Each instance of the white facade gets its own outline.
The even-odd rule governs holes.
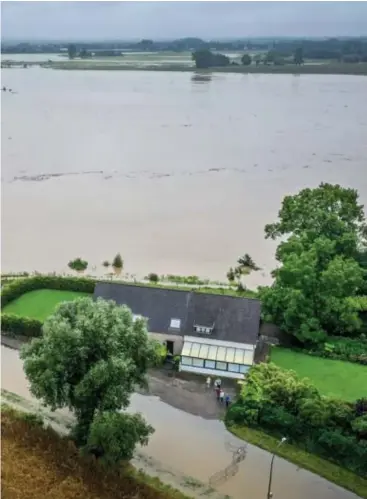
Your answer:
[[[214,376],[218,376],[236,379],[242,379],[254,361],[255,345],[216,340],[209,338],[185,336],[180,361],[179,370],[181,371]]]

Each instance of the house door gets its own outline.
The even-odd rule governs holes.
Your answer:
[[[173,355],[174,351],[174,342],[172,341],[166,341],[166,343],[167,353]]]

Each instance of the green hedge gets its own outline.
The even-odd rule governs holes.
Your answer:
[[[341,360],[367,365],[367,341],[365,338],[355,339],[336,337],[330,337],[327,342],[318,345],[308,350],[302,350],[303,352],[313,356],[315,356],[337,360]]]
[[[22,279],[19,278],[4,286],[1,292],[1,306],[2,310],[8,303],[33,290],[44,289],[65,290],[69,291],[82,292],[93,294],[96,281],[93,279],[86,278],[51,276],[46,276],[40,275]],[[22,317],[12,314],[7,314],[1,313],[1,330],[6,334],[17,336],[39,337],[42,333],[42,322],[33,318]]]
[[[96,282],[94,279],[73,277],[49,276],[40,275],[23,279],[17,279],[8,284],[2,289],[1,296],[1,308],[3,308],[9,303],[27,292],[40,289],[48,289],[63,290],[89,293],[93,294]]]
[[[4,333],[10,336],[20,336],[37,337],[41,336],[42,332],[42,327],[43,323],[39,320],[25,317],[21,317],[13,314],[1,314],[1,328]]]
[[[228,410],[226,416],[226,421],[229,426],[233,424],[261,429],[278,438],[286,437],[289,442],[296,444],[299,448],[327,459],[367,479],[367,399],[362,399],[354,403],[350,403],[321,396],[315,387],[307,380],[302,380],[292,371],[284,370],[272,364],[263,363],[252,367],[249,372],[239,398]]]

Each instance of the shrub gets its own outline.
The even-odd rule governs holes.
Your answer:
[[[16,315],[10,314],[1,314],[1,328],[4,333],[11,336],[20,336],[37,337],[41,336],[42,332],[42,323],[36,319],[29,318],[25,317],[21,317]]]
[[[109,267],[110,266],[110,262],[106,260],[104,261],[103,261],[102,265],[105,267]]]
[[[296,442],[299,447],[324,457],[362,476],[367,476],[367,443],[365,439],[367,434],[367,401],[361,400],[354,404],[350,404],[343,401],[321,396],[315,387],[307,380],[298,378],[294,372],[281,369],[273,364],[258,364],[250,369],[246,381],[237,400],[227,412],[226,419],[227,423],[263,428],[269,433],[277,437],[284,436],[291,442]]]
[[[85,271],[88,266],[88,262],[78,257],[79,258],[77,258],[73,260],[68,263],[69,268],[70,268],[76,271]]]
[[[335,337],[329,337],[326,342],[316,345],[310,349],[304,352],[310,355],[333,359],[342,360],[358,363],[363,365],[367,365],[367,340],[362,337],[358,339]]]
[[[159,282],[159,278],[158,274],[154,273],[149,273],[148,278],[149,281],[153,283],[157,283]]]
[[[113,267],[117,269],[122,269],[123,267],[123,260],[120,254],[118,253],[114,258],[112,264]]]

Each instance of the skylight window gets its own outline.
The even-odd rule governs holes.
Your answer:
[[[170,326],[170,328],[175,329],[180,329],[181,322],[180,319],[171,319]]]

